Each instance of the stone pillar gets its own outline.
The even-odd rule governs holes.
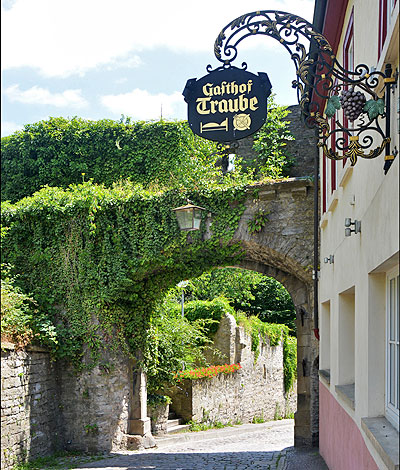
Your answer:
[[[298,395],[297,408],[295,415],[295,446],[318,446],[318,395],[313,388],[313,377],[316,357],[318,354],[312,332],[313,323],[311,314],[306,304],[296,308],[297,312],[296,327],[297,325],[297,391]]]
[[[155,441],[151,433],[151,424],[150,419],[147,415],[147,385],[146,376],[142,369],[133,368],[132,383],[132,395],[130,407],[130,416],[128,422],[128,449],[135,450],[142,448],[148,448],[156,446]]]

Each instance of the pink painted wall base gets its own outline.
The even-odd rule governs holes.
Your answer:
[[[360,431],[353,420],[339,404],[324,385],[320,381],[319,388],[319,450],[330,470],[379,470],[377,465],[368,450],[361,435]]]

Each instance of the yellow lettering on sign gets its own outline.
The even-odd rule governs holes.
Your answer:
[[[211,114],[231,112],[236,112],[240,111],[243,112],[249,109],[252,111],[256,111],[258,108],[258,98],[256,97],[247,98],[244,94],[240,94],[239,97],[233,99],[231,98],[227,100],[225,99],[218,100],[216,99],[212,100],[210,96],[197,98],[197,105],[196,109],[199,114],[203,115],[212,113]]]
[[[257,110],[258,108],[259,107],[255,105],[258,104],[258,99],[257,97],[253,97],[249,99],[249,108],[253,111]]]
[[[228,105],[227,100],[223,99],[218,103],[218,110],[220,113],[224,113],[228,112]]]
[[[214,86],[210,83],[208,83],[203,86],[203,94],[206,96],[212,96],[212,94],[211,87]]]
[[[212,100],[211,99],[210,97],[205,97],[207,98],[199,98],[195,101],[198,103],[196,109],[199,114],[209,114],[211,110],[207,110],[206,106],[208,101]]]

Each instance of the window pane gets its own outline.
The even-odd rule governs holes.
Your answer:
[[[389,295],[389,337],[390,341],[394,341],[395,339],[395,306],[395,278],[394,278],[390,280]]]
[[[389,368],[390,372],[389,383],[389,402],[393,405],[395,405],[395,398],[396,400],[395,390],[396,376],[395,371],[396,373],[395,366],[395,346],[394,344],[390,344],[389,355]]]
[[[397,375],[394,379],[395,384],[397,384],[397,409],[400,409],[400,392],[399,375]],[[400,347],[398,343],[396,347],[397,355],[397,374],[399,373],[399,369],[400,351]]]
[[[397,276],[397,289],[396,306],[397,314],[396,312],[397,320],[397,342],[399,342],[400,340],[400,312],[399,308],[400,300],[400,284],[399,279],[400,281],[400,276]]]

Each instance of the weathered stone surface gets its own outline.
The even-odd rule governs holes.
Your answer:
[[[60,445],[58,402],[58,388],[56,382],[56,370],[47,353],[36,351],[27,352],[10,349],[2,349],[1,356],[1,414],[2,418],[1,449],[1,468],[5,470],[12,468],[15,459],[34,458],[54,452]]]
[[[317,140],[314,129],[309,129],[304,123],[301,117],[301,109],[299,105],[288,106],[290,113],[285,120],[289,122],[288,127],[295,139],[294,141],[288,141],[286,147],[288,155],[294,160],[294,164],[290,170],[290,177],[306,176],[313,174],[313,164],[315,155],[318,151],[316,146]],[[238,155],[243,159],[245,164],[257,159],[257,155],[253,148],[253,135],[239,141]]]
[[[138,435],[128,435],[127,438],[127,443],[126,445],[128,450],[139,450],[151,448],[156,446],[156,442],[151,434],[149,434],[144,436]]]
[[[221,351],[227,351],[230,356],[230,360],[225,362],[232,363],[232,358],[241,363],[242,369],[230,375],[221,374],[216,377],[190,381],[188,380],[166,392],[172,399],[171,407],[183,418],[206,422],[234,423],[238,421],[245,422],[250,422],[255,418],[262,418],[268,420],[283,416],[295,411],[296,407],[296,387],[289,395],[285,395],[283,379],[283,352],[282,345],[276,346],[270,346],[268,340],[261,341],[260,348],[260,353],[256,361],[255,355],[251,348],[251,338],[242,327],[238,327],[232,315],[227,315],[220,323],[219,329],[215,336],[213,347]]]
[[[11,346],[2,350],[1,414],[2,432],[2,455],[1,468],[5,470],[11,469],[14,461],[48,455],[61,448],[75,450],[100,452],[126,448],[127,442],[128,421],[132,408],[139,409],[144,408],[140,403],[136,403],[132,396],[133,386],[133,374],[131,361],[123,357],[103,357],[102,362],[108,364],[107,368],[97,367],[77,373],[69,366],[63,363],[51,362],[48,352],[29,351],[15,351]],[[150,421],[148,417],[144,425],[143,434],[150,434]]]
[[[148,406],[148,414],[151,420],[151,430],[152,434],[156,435],[160,435],[164,434],[167,430],[169,411],[169,403],[161,403]]]

